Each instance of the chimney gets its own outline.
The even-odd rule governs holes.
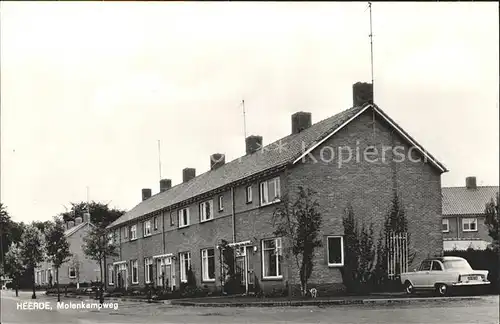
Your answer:
[[[360,107],[368,103],[373,103],[373,85],[370,83],[358,82],[353,85],[353,106],[356,107]]]
[[[477,188],[476,181],[476,177],[471,177],[473,176],[466,178],[466,188],[469,189],[475,189]]]
[[[146,188],[142,189],[142,201],[144,201],[150,198],[152,194],[152,192],[150,188]]]
[[[75,225],[78,225],[82,223],[82,217],[76,217],[75,220]]]
[[[250,135],[252,136],[247,137],[245,143],[246,141],[246,155],[251,154],[257,151],[262,148],[263,142],[262,136],[254,135]]]
[[[164,179],[160,180],[160,192],[163,192],[171,188],[171,179]]]
[[[292,134],[296,134],[311,126],[311,113],[307,112],[297,112],[291,116],[292,124]]]
[[[223,154],[217,153],[210,155],[210,169],[213,170],[225,164],[225,155]]]
[[[67,228],[70,229],[73,227],[74,227],[74,221],[68,221],[67,224]]]
[[[90,213],[86,212],[84,212],[83,217],[83,222],[90,222]]]
[[[196,170],[193,168],[186,168],[184,169],[183,170],[183,182],[187,182],[196,177]]]

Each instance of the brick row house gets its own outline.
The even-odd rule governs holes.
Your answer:
[[[87,258],[83,251],[84,238],[88,235],[90,228],[95,225],[90,223],[90,214],[84,213],[83,217],[76,217],[74,221],[69,221],[65,223],[66,228],[65,235],[69,245],[69,249],[72,255],[68,261],[61,265],[59,272],[59,283],[62,285],[74,284],[77,286],[82,283],[87,283],[99,281],[100,276],[99,267],[96,262]],[[55,283],[55,269],[50,262],[44,260],[35,270],[35,283],[40,286],[48,286]]]
[[[142,189],[142,202],[108,226],[112,239],[119,247],[119,256],[107,262],[108,287],[135,288],[149,283],[177,290],[181,283],[187,281],[187,271],[191,266],[198,285],[214,289],[221,289],[221,253],[219,249],[222,240],[229,242],[236,252],[236,267],[241,273],[241,285],[248,292],[258,285],[263,291],[298,283],[298,274],[291,261],[283,258],[284,238],[275,237],[272,222],[274,209],[282,203],[280,199],[284,194],[297,192],[299,186],[315,190],[323,220],[321,230],[323,246],[317,250],[314,268],[310,283],[333,289],[342,289],[342,270],[344,263],[344,244],[342,219],[347,205],[351,205],[359,222],[374,222],[376,229],[381,227],[390,207],[395,189],[405,207],[417,262],[430,255],[441,254],[443,247],[441,225],[441,174],[448,170],[427,152],[372,101],[372,84],[356,83],[353,87],[353,107],[312,125],[311,113],[299,112],[292,115],[291,134],[264,147],[262,136],[249,136],[246,140],[246,155],[226,164],[224,154],[215,154],[210,157],[211,167],[209,171],[197,176],[192,168],[183,169],[183,182],[173,187],[169,179],[161,180],[159,193],[151,196],[151,189]],[[401,152],[384,152],[386,158],[374,161],[373,154],[385,146],[400,146]],[[359,158],[356,153],[365,151],[371,154],[370,160]],[[346,160],[346,147],[351,147],[353,159]],[[408,152],[408,159],[397,159],[396,153]],[[342,159],[334,159],[334,152],[337,148]]]
[[[492,241],[485,223],[485,208],[487,203],[494,199],[499,191],[499,186],[477,186],[476,177],[466,177],[466,186],[460,187],[442,187],[443,199],[443,218],[442,222],[444,239],[443,246],[445,251],[458,250],[465,250],[469,248],[482,250],[487,248]]]

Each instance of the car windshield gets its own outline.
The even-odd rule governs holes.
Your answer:
[[[446,269],[459,269],[472,270],[472,269],[466,260],[448,260],[443,262]]]

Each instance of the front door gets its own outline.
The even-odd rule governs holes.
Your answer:
[[[171,290],[175,284],[173,275],[174,271],[173,266],[171,262],[171,257],[165,257],[163,258],[158,258],[156,262],[157,266],[157,286],[167,290]]]
[[[241,288],[242,287],[247,294],[251,288],[253,291],[254,281],[253,267],[251,267],[250,256],[250,250],[251,246],[242,246],[235,248],[236,271],[239,275]]]

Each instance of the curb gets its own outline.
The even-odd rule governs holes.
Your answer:
[[[105,297],[105,302],[113,302],[124,301],[131,302],[152,303],[164,303],[164,301],[154,300],[149,301],[146,299],[123,298],[113,297]],[[79,299],[83,299],[96,300],[95,297],[86,295],[73,295],[63,296],[63,295],[60,297],[66,298]],[[45,296],[58,298],[57,297],[57,295],[45,295]]]
[[[474,300],[481,300],[481,296],[466,296],[462,297],[456,297],[406,298],[371,299],[334,300],[317,300],[295,301],[265,302],[250,302],[220,303],[203,303],[184,301],[178,301],[172,300],[170,305],[198,307],[266,307],[309,306],[334,306],[357,305],[382,305],[405,304],[409,304],[427,302],[446,302]]]

